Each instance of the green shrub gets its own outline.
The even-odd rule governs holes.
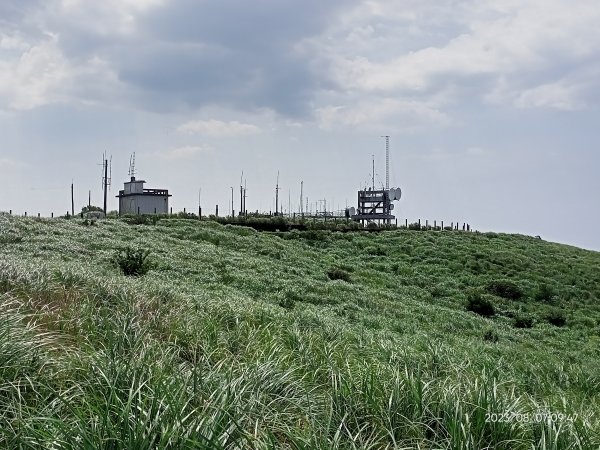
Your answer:
[[[514,322],[513,324],[515,328],[532,328],[534,323],[534,320],[532,316],[525,314],[519,314],[514,318]]]
[[[535,300],[546,303],[552,303],[555,295],[554,291],[551,287],[546,284],[541,284],[536,291],[534,295]]]
[[[488,329],[484,332],[483,336],[483,340],[487,342],[491,342],[494,343],[498,342],[499,338],[498,334],[492,329]]]
[[[546,314],[545,318],[547,322],[555,326],[560,327],[564,326],[566,323],[566,317],[565,313],[561,310],[555,308]]]
[[[135,249],[131,247],[129,247],[117,251],[114,256],[114,261],[121,269],[124,275],[129,276],[143,276],[154,266],[149,259],[150,250],[144,249]]]
[[[340,268],[334,267],[335,268],[331,268],[327,271],[327,275],[330,280],[342,280],[349,283],[351,282],[351,277],[350,273],[345,270]]]
[[[385,249],[381,246],[367,246],[364,250],[368,255],[375,256],[384,256],[387,254]]]
[[[488,299],[484,298],[479,294],[473,294],[468,297],[466,307],[467,311],[470,311],[485,317],[490,317],[495,315],[495,310],[494,306]]]
[[[487,292],[494,295],[507,299],[514,300],[518,300],[523,297],[523,292],[521,288],[511,281],[507,280],[495,280],[488,283],[486,287]]]

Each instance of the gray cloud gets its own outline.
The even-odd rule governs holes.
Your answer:
[[[323,31],[336,13],[353,2],[340,0],[326,2],[311,0],[304,2],[273,0],[254,2],[235,0],[215,2],[187,0],[167,3],[136,14],[131,30],[124,29],[124,24],[113,17],[115,27],[123,32],[109,33],[106,29],[74,19],[82,16],[72,15],[66,22],[62,13],[48,18],[49,26],[59,31],[58,44],[70,61],[76,61],[80,64],[94,56],[106,61],[122,83],[130,87],[129,99],[144,108],[163,112],[181,108],[196,109],[200,107],[217,104],[244,110],[271,109],[285,116],[305,117],[311,114],[310,105],[324,81],[312,64],[313,54],[302,51],[301,44],[304,39],[317,35]]]

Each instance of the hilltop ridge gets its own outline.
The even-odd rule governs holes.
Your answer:
[[[115,219],[97,221],[4,217],[0,217],[0,357],[0,445],[5,447],[53,445],[57,448],[80,448],[72,442],[115,448],[476,448],[597,448],[600,442],[600,253],[518,235],[398,230],[371,233],[326,231],[259,232],[250,228],[186,219],[163,219],[142,226]],[[141,277],[124,276],[114,256],[126,247],[149,250],[150,271]]]

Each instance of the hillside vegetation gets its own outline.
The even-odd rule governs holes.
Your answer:
[[[142,226],[114,219],[91,223],[80,219],[37,219],[0,216],[0,448],[107,449],[204,448],[377,449],[393,448],[504,449],[596,449],[600,447],[600,254],[524,236],[496,234],[396,230],[378,233],[315,231],[269,233],[207,221],[164,219]]]

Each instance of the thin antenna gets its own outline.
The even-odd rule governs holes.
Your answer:
[[[72,179],[71,188],[71,209],[72,215],[74,218],[74,186],[73,181]]]
[[[275,214],[277,217],[278,213],[278,209],[279,203],[278,199],[279,199],[278,195],[279,189],[279,170],[277,174],[276,191],[275,210]]]
[[[390,138],[389,134],[381,137],[385,138],[386,146],[386,180],[385,189],[389,191],[389,144]]]

